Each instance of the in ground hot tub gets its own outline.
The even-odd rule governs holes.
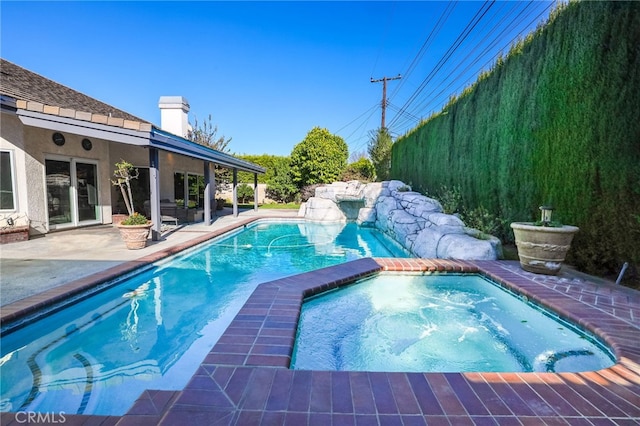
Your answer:
[[[611,351],[596,337],[577,326],[561,319],[556,314],[530,302],[480,275],[472,274],[421,274],[383,273],[347,286],[309,298],[303,304],[291,366],[292,369],[403,372],[564,372],[592,371],[612,366],[615,360]]]

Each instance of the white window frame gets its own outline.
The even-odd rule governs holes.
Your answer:
[[[102,223],[102,209],[98,209],[98,216],[96,220],[79,221],[78,212],[78,199],[76,165],[78,163],[91,164],[96,166],[96,194],[98,198],[98,206],[101,206],[100,185],[101,185],[99,177],[100,162],[96,160],[79,157],[74,157],[55,155],[45,155],[45,164],[47,160],[70,162],[70,180],[74,183],[71,187],[71,209],[72,221],[68,223],[53,225],[49,224],[49,214],[46,210],[47,225],[50,230],[58,230]],[[47,187],[45,182],[44,187],[46,200],[46,195]],[[46,181],[46,165],[43,175]]]

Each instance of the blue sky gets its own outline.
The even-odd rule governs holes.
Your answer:
[[[366,151],[370,131],[380,127],[382,84],[370,80],[403,75],[402,80],[388,81],[386,123],[393,135],[402,135],[432,113],[440,110],[448,98],[473,82],[480,71],[489,68],[500,52],[506,53],[511,42],[527,34],[547,18],[555,2],[541,1],[485,2],[481,1],[339,2],[246,2],[48,2],[2,1],[1,10],[0,56],[14,63],[151,122],[160,125],[159,96],[185,96],[191,105],[190,120],[205,121],[210,113],[220,135],[233,138],[229,146],[233,153],[286,155],[317,125],[345,138],[352,154]]]

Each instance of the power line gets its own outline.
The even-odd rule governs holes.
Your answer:
[[[436,86],[424,97],[426,98],[416,109],[420,110],[425,109],[428,104],[435,104],[436,106],[445,101],[441,98],[447,91],[447,90],[461,78],[491,50],[502,39],[503,35],[514,28],[518,22],[522,22],[521,16],[532,6],[533,2],[531,0],[507,25],[503,25],[505,20],[515,12],[513,8],[491,28],[473,50],[460,61],[454,70],[460,72],[454,77],[450,77],[451,82],[445,87],[441,86],[441,90],[435,95],[432,94],[439,88]],[[476,51],[488,40],[491,34],[496,34],[500,27],[503,28],[480,53],[476,55],[474,60],[470,63],[461,71],[459,71],[465,62],[471,59],[472,53]],[[503,46],[497,53],[491,57],[487,63],[493,62],[506,46]],[[459,87],[467,85],[469,81],[477,78],[477,74],[460,83]],[[458,88],[452,93],[457,93]],[[443,80],[442,85],[446,84]],[[481,69],[485,68],[485,64]],[[453,75],[453,72],[448,75]]]
[[[491,5],[485,8],[486,1],[464,30],[416,90],[404,104],[389,124],[390,127],[401,128],[406,124],[418,122],[422,119],[417,116],[425,116],[417,111],[424,111],[428,105],[435,104],[448,89],[471,70],[476,64],[486,57],[490,50],[503,40],[504,36],[511,31],[519,31],[502,49],[501,52],[516,40],[522,36],[523,32],[516,29],[519,23],[530,20],[524,28],[528,28],[552,7],[554,3],[549,3],[535,18],[531,18],[539,9],[530,9],[531,5],[538,2],[529,2],[524,9],[517,11],[517,6],[513,7],[503,17],[498,17],[503,6],[490,18],[499,20],[476,45],[470,49],[465,49],[466,54],[453,69],[444,67],[445,63],[452,60],[454,54],[460,47],[462,43],[488,11]],[[436,73],[441,81],[426,95],[422,94],[427,84],[433,82],[436,78]],[[496,53],[479,69],[485,69],[500,53]],[[462,82],[454,93],[464,86],[472,79],[478,77],[476,75]],[[505,26],[507,20],[516,13],[518,14]],[[486,43],[494,34],[498,34],[491,39],[488,45]],[[423,98],[422,102],[417,102],[419,97]],[[438,90],[437,96],[431,96]],[[439,77],[446,72],[447,76]],[[488,22],[483,28],[488,28]],[[486,46],[480,51],[482,45]]]
[[[393,98],[399,91],[415,69],[415,68],[421,60],[435,38],[457,5],[457,0],[456,1],[448,2],[446,8],[425,40],[423,44],[404,73],[405,79],[397,85],[390,98]]]
[[[463,41],[468,37],[472,30],[476,27],[478,23],[486,14],[496,1],[494,0],[489,5],[487,0],[484,3],[454,42],[449,48],[445,54],[438,62],[432,70],[422,82],[418,88],[410,97],[400,109],[404,111],[414,102],[427,85],[450,58],[460,46]],[[395,117],[391,123],[394,124],[396,120]]]
[[[378,107],[378,102],[371,107],[354,119],[336,131],[336,133],[338,133],[344,129],[348,127],[363,116],[368,113],[372,110]]]

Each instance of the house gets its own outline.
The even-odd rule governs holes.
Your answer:
[[[238,171],[254,173],[254,188],[257,188],[257,174],[266,172],[259,166],[187,140],[189,104],[185,98],[178,96],[160,96],[161,123],[160,127],[46,78],[0,58],[0,229],[9,230],[14,227],[27,225],[30,235],[91,225],[112,223],[112,214],[126,213],[119,190],[111,184],[115,163],[123,159],[134,165],[140,172],[134,191],[135,210],[143,213],[145,206],[153,224],[152,239],[159,239],[162,219],[161,205],[173,205],[185,210],[189,205],[200,209],[199,215],[205,223],[211,223],[215,210],[215,165],[233,170],[233,212],[238,214],[236,191]]]

